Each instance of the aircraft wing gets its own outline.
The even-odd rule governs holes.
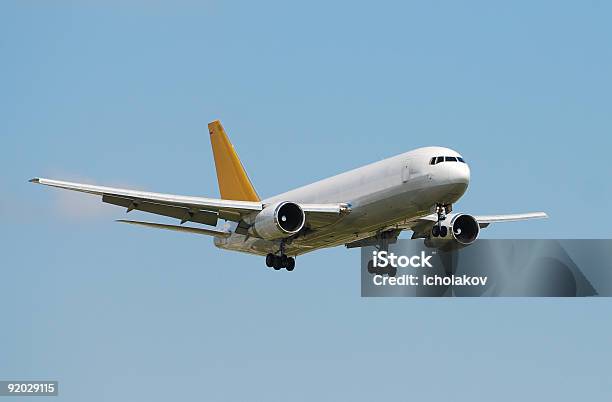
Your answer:
[[[499,215],[486,215],[474,216],[478,223],[481,228],[486,228],[490,223],[504,222],[517,221],[535,219],[539,219],[548,218],[547,214],[543,212],[534,212],[530,213],[509,214]]]
[[[528,213],[509,214],[487,215],[473,215],[481,228],[486,228],[492,223],[517,221],[548,218],[547,214],[543,212],[532,212]],[[431,229],[434,223],[437,222],[437,214],[431,214],[409,222],[403,229],[411,229],[414,233],[412,238],[420,238],[425,236]]]
[[[265,205],[259,201],[240,201],[198,197],[156,193],[70,182],[41,178],[34,178],[30,182],[48,186],[102,196],[103,202],[127,208],[127,211],[137,210],[180,219],[181,223],[194,222],[215,226],[218,219],[222,219],[239,222],[246,216],[261,211]],[[300,206],[304,211],[307,217],[327,218],[330,222],[336,220],[341,213],[345,212],[347,208],[345,204],[300,204]]]

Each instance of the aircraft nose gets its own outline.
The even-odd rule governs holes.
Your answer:
[[[470,167],[466,164],[468,163],[459,163],[457,167],[458,167],[455,180],[457,180],[457,182],[468,184],[470,183]]]
[[[455,184],[463,184],[467,186],[470,180],[470,171],[469,166],[465,163],[457,163],[453,164],[449,164],[449,181]]]
[[[447,174],[448,174],[447,178],[449,186],[448,191],[448,195],[452,200],[451,202],[458,200],[466,191],[468,187],[470,179],[470,170],[466,163],[448,163]]]

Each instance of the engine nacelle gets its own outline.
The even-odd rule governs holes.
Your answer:
[[[250,230],[253,235],[266,240],[272,240],[284,238],[294,235],[302,229],[305,223],[305,215],[301,207],[297,204],[292,202],[284,201],[266,206],[256,217],[254,222]]]
[[[480,231],[480,227],[476,219],[471,215],[459,213],[459,214],[448,214],[442,223],[439,234],[434,227],[425,241],[425,245],[429,247],[434,247],[443,250],[455,249],[467,246],[473,243],[478,237]]]

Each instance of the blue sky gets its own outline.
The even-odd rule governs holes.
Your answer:
[[[472,168],[471,188],[455,209],[480,214],[546,210],[550,220],[490,226],[482,235],[491,238],[609,238],[612,83],[612,6],[606,2],[378,2],[374,5],[351,2],[125,2],[29,1],[4,1],[0,6],[0,267],[0,310],[5,324],[0,332],[0,378],[58,378],[62,401],[135,400],[371,400],[375,398],[482,400],[553,399],[563,401],[609,397],[612,325],[609,300],[518,299],[470,300],[360,299],[358,251],[335,248],[300,257],[294,273],[268,271],[259,257],[217,251],[208,238],[122,226],[114,222],[124,211],[81,195],[68,195],[26,183],[34,175],[193,195],[218,196],[206,123],[221,118],[260,195],[269,196],[348,169],[424,145],[447,145],[462,153]]]

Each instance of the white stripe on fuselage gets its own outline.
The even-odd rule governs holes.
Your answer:
[[[335,246],[370,236],[379,229],[404,220],[413,219],[430,214],[433,206],[437,203],[451,204],[457,201],[464,193],[469,183],[469,167],[464,163],[441,163],[434,165],[429,164],[431,158],[439,156],[460,156],[456,151],[441,147],[427,147],[418,149],[346,172],[264,200],[265,204],[280,201],[291,201],[299,203],[349,203],[352,211],[335,224],[317,230],[300,237],[287,246],[287,255],[298,255],[318,248]],[[267,241],[234,233],[227,239],[215,239],[215,244],[222,248],[258,254],[278,251],[279,241]]]

